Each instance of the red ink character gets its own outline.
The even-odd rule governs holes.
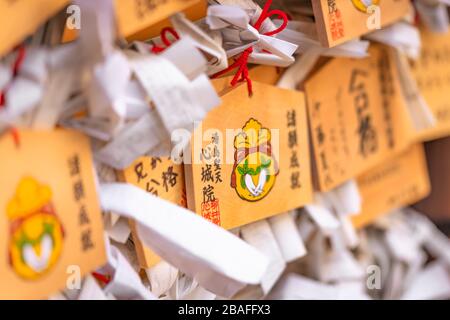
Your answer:
[[[219,200],[215,199],[217,200],[202,203],[202,217],[219,226],[220,226],[220,217]]]

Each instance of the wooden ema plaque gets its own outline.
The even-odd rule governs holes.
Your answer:
[[[315,164],[314,176],[317,187],[320,191],[328,191],[368,170],[384,160],[404,150],[415,137],[415,133],[400,86],[397,75],[394,71],[391,51],[381,46],[372,46],[369,50],[370,57],[364,59],[338,58],[332,60],[310,78],[305,84]]]
[[[422,144],[417,144],[412,146],[405,152],[384,162],[360,176],[357,181],[362,199],[362,208],[361,213],[353,218],[353,223],[355,227],[362,228],[368,225],[382,215],[399,208],[410,205],[426,197],[430,191],[430,184],[424,149]]]
[[[65,289],[71,275],[82,277],[107,263],[106,258],[102,218],[96,186],[89,139],[81,133],[67,130],[43,131],[24,131],[19,132],[20,146],[15,145],[10,135],[3,135],[0,140],[0,154],[4,155],[0,169],[2,180],[0,187],[0,271],[0,299],[42,299],[60,290]]]
[[[433,33],[421,27],[422,51],[419,60],[412,64],[412,70],[420,91],[434,115],[437,122],[435,127],[425,130],[420,136],[420,140],[432,140],[444,137],[450,135],[450,101],[448,98],[448,93],[450,89],[450,32],[442,34]]]
[[[375,30],[375,25],[379,22],[380,28],[399,20],[409,13],[411,8],[410,1],[406,0],[313,0],[312,3],[319,39],[324,46],[328,47],[332,47]]]
[[[246,84],[241,84],[232,89],[228,87],[229,78],[214,80],[216,88],[222,97],[222,104],[210,112],[201,124],[194,132],[191,145],[191,164],[185,164],[188,207],[205,218],[227,229],[231,229],[300,207],[312,200],[307,120],[303,93],[278,88],[271,85],[254,82],[253,96],[249,97]]]

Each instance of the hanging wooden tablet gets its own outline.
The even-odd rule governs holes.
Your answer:
[[[448,93],[450,89],[450,32],[441,34],[430,32],[423,27],[421,28],[422,50],[419,60],[412,63],[412,70],[415,77],[421,93],[434,115],[437,122],[435,127],[425,130],[420,136],[420,140],[432,140],[450,135],[450,102],[448,98]]]
[[[249,70],[250,78],[255,81],[266,84],[275,85],[277,84],[283,73],[284,69],[272,66],[263,65],[259,65],[254,67]]]
[[[130,36],[147,28],[161,21],[178,12],[180,12],[200,2],[204,2],[206,0],[132,0],[115,0],[116,11],[118,14],[118,21],[120,33],[125,36]]]
[[[317,188],[321,191],[327,191],[361,174],[390,156],[405,149],[413,139],[415,134],[400,87],[397,75],[393,72],[392,61],[388,50],[381,46],[372,46],[369,51],[371,57],[364,59],[340,58],[334,59],[312,76],[305,84],[308,106],[309,118],[314,152],[315,166],[314,174],[317,181]]]
[[[116,0],[117,6],[127,10],[117,11],[117,17],[120,26],[121,34],[124,37],[130,42],[137,40],[144,41],[160,36],[161,32],[164,28],[172,26],[170,20],[170,16],[178,12],[185,14],[187,19],[194,21],[202,19],[206,16],[207,5],[206,0],[200,0],[178,1],[178,6],[183,9],[167,12],[154,18],[148,8],[152,8],[153,5],[158,5],[157,3],[152,5],[152,1],[136,0],[137,1],[121,0]],[[78,38],[78,29],[69,29],[66,25],[62,39],[63,43],[74,41]]]
[[[359,177],[357,181],[362,200],[362,208],[361,213],[353,218],[353,223],[358,229],[368,225],[382,215],[399,208],[410,205],[426,197],[430,191],[430,185],[424,149],[422,144],[416,144],[403,153],[384,162],[375,168],[370,170]]]
[[[313,0],[312,3],[319,38],[323,46],[332,47],[354,38],[358,37],[399,20],[406,16],[410,12],[411,8],[410,1],[406,0]]]
[[[312,200],[312,191],[310,171],[308,134],[306,112],[303,93],[281,89],[274,86],[253,82],[253,96],[249,97],[247,86],[241,84],[233,89],[228,88],[229,78],[215,80],[216,90],[222,94],[222,105],[211,111],[193,134],[191,146],[191,164],[186,164],[186,181],[188,204],[189,208],[209,220],[227,229],[234,228],[300,207]]]
[[[106,260],[101,214],[94,176],[94,172],[89,140],[83,135],[74,131],[58,130],[54,131],[19,131],[20,145],[16,145],[8,134],[0,138],[0,154],[3,155],[0,170],[2,181],[0,185],[0,257],[0,299],[25,299],[44,298],[58,291],[66,288],[68,283],[76,284],[81,281],[81,277],[105,264]]]
[[[172,27],[172,22],[171,24],[170,18],[173,13],[171,15],[155,24],[150,25],[136,33],[130,34],[126,35],[128,41],[140,40],[143,41],[151,39],[160,36],[162,30],[168,27]],[[177,12],[183,13],[187,19],[194,22],[205,18],[207,13],[207,9],[208,5],[206,0],[198,0],[188,6],[184,9]]]
[[[2,22],[2,28],[0,28],[0,56],[2,56],[19,44],[28,36],[32,34],[53,15],[55,14],[71,1],[67,0],[52,0],[30,1],[19,0],[13,1],[4,0],[0,2],[0,19]]]

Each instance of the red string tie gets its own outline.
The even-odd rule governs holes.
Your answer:
[[[233,88],[238,82],[246,82],[249,96],[253,96],[253,90],[252,81],[249,76],[248,63],[249,56],[253,53],[253,46],[243,51],[240,56],[236,59],[234,63],[224,70],[217,73],[212,76],[213,79],[220,77],[235,69],[237,69],[236,73],[230,83]],[[288,17],[286,13],[278,9],[274,10],[269,10],[273,0],[268,0],[265,4],[261,14],[257,21],[253,26],[259,33],[261,28],[264,21],[268,18],[275,16],[280,18],[283,22],[281,26],[275,30],[264,33],[263,35],[268,36],[273,36],[283,31],[287,27],[288,21]]]
[[[92,276],[100,282],[104,284],[104,285],[108,285],[111,281],[111,277],[108,275],[104,275],[96,272],[92,272]]]
[[[151,48],[151,52],[155,54],[161,53],[171,46],[172,44],[180,39],[180,37],[176,30],[170,27],[167,27],[162,29],[160,37],[162,42],[164,45],[164,47],[153,44],[153,47]],[[175,37],[175,41],[169,39],[168,36],[171,35],[174,39]]]

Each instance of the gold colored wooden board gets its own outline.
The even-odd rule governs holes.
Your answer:
[[[171,26],[169,17],[178,12],[185,14],[187,19],[194,21],[200,20],[206,16],[207,4],[206,0],[180,0],[176,1],[128,0],[116,0],[117,16],[119,23],[119,30],[121,35],[131,42],[137,40],[143,41],[151,39],[160,35],[162,29]],[[78,36],[78,30],[71,30],[66,27],[64,31],[62,42],[65,43],[75,40]],[[161,9],[153,11],[149,9],[159,5]]]
[[[337,58],[332,60],[309,79],[305,84],[308,106],[310,127],[312,138],[315,167],[314,176],[317,187],[320,191],[329,191],[342,183],[359,175],[373,167],[382,161],[405,149],[415,137],[415,133],[400,87],[397,75],[394,71],[392,52],[381,46],[372,46],[369,50],[370,57],[365,59]]]
[[[444,137],[450,135],[450,100],[448,96],[450,89],[450,32],[444,33],[433,33],[429,31],[424,27],[421,27],[422,52],[418,61],[412,63],[412,71],[417,81],[420,91],[428,105],[432,111],[437,121],[437,126],[423,131],[419,137],[422,140],[432,140]]]
[[[249,70],[249,75],[252,80],[258,82],[266,84],[274,85],[278,84],[277,83],[280,79],[283,73],[284,69],[272,66],[262,65],[258,65],[256,66],[255,66]]]
[[[354,0],[312,0],[314,14],[316,21],[319,38],[323,46],[332,47],[375,30],[369,28],[372,24],[367,25],[373,21],[368,19],[375,19],[374,13],[369,8],[368,3],[378,6],[380,22],[382,27],[399,20],[409,13],[411,9],[411,5],[409,0],[374,0],[370,1]]]
[[[105,264],[106,258],[101,212],[95,182],[90,144],[87,137],[74,131],[57,130],[55,131],[19,131],[20,147],[16,146],[9,135],[3,135],[0,140],[0,153],[2,157],[0,172],[2,179],[0,187],[0,299],[40,299],[66,288],[66,284],[70,276],[83,276]]]
[[[119,15],[118,17],[120,34],[127,36],[135,34],[161,21],[178,12],[180,12],[200,2],[206,2],[203,0],[132,0],[134,1],[126,0],[116,0],[116,11]]]
[[[170,14],[164,19],[152,24],[148,25],[144,25],[140,28],[139,28],[138,32],[134,31],[133,33],[123,33],[122,35],[126,37],[128,41],[141,40],[147,40],[159,36],[163,28],[171,26],[170,17],[175,12],[170,12]],[[191,21],[196,21],[202,19],[206,17],[207,7],[207,0],[197,0],[195,1],[186,1],[187,5],[184,9],[177,11],[182,13]]]
[[[228,85],[229,79],[225,78],[212,81],[222,97],[222,104],[210,112],[193,134],[191,149],[192,164],[185,164],[188,207],[205,218],[227,229],[231,229],[300,207],[312,200],[307,120],[303,93],[282,89],[269,85],[253,82],[253,96],[249,97],[246,84],[240,84],[232,90]]]
[[[187,207],[185,184],[183,165],[175,164],[169,157],[153,157],[145,156],[137,159],[126,169],[119,174],[122,181],[132,184],[154,195],[178,205],[182,207]],[[138,257],[141,267],[146,268],[152,267],[162,260],[149,248],[144,246],[137,234],[134,222],[130,220],[130,224],[132,231],[133,239]]]
[[[10,51],[24,40],[28,36],[35,32],[43,23],[69,3],[69,0],[17,0],[13,1],[3,0],[0,3],[0,21],[2,22],[2,26],[0,29],[0,56],[2,56]]]
[[[353,223],[355,227],[362,228],[369,225],[380,216],[388,213],[393,210],[410,205],[426,197],[431,190],[424,149],[422,144],[416,144],[401,154],[386,161],[375,168],[360,176],[357,180],[362,200],[362,208],[361,213],[353,218]]]

